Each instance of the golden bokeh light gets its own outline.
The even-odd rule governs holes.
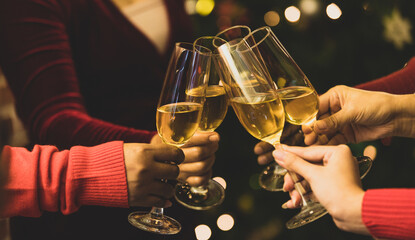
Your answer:
[[[291,6],[287,8],[284,13],[286,19],[290,22],[298,22],[300,18],[301,14],[300,10],[296,7],[295,6]]]
[[[234,219],[231,215],[227,214],[224,214],[220,216],[217,221],[217,226],[223,231],[228,231],[233,228],[234,224]]]

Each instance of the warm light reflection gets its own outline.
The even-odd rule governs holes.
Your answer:
[[[372,145],[367,145],[369,146],[366,146],[363,152],[363,155],[369,157],[373,160],[376,158],[377,153],[377,149]]]
[[[212,178],[212,179],[217,182],[225,189],[226,189],[227,184],[225,180],[226,179],[224,179],[221,177],[216,177]]]
[[[249,214],[247,213],[252,213],[254,209],[254,197],[250,194],[242,194],[238,199],[237,203],[239,210],[243,212]]]
[[[205,16],[209,15],[212,11],[214,7],[215,3],[214,0],[198,0],[196,4],[196,11],[199,15],[204,16]]]
[[[268,11],[264,16],[264,22],[269,26],[274,26],[278,25],[280,21],[280,17],[278,13],[275,11]]]
[[[208,240],[211,236],[212,232],[209,226],[202,224],[200,225],[199,225],[195,228],[195,232],[196,238],[198,240]]]
[[[227,214],[224,214],[220,216],[217,221],[217,224],[220,230],[221,229],[223,231],[229,231],[234,225],[234,219],[231,215]]]
[[[319,3],[317,0],[301,0],[299,4],[299,6],[302,12],[305,14],[311,15],[316,13],[318,10],[320,4]]]
[[[342,16],[342,12],[341,9],[334,3],[332,3],[328,5],[326,9],[326,12],[329,18],[336,20],[336,19],[340,18],[341,14]]]
[[[295,6],[291,6],[287,8],[284,13],[286,19],[290,22],[295,22],[299,21],[301,14],[300,10],[296,7]]]

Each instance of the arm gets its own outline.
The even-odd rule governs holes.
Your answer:
[[[5,204],[0,212],[0,216],[23,216],[38,217],[45,211],[55,212],[60,211],[64,214],[69,214],[74,212],[84,205],[94,205],[112,207],[140,206],[145,207],[155,206],[166,207],[171,206],[171,202],[167,200],[173,196],[173,185],[159,180],[161,179],[175,180],[180,172],[177,165],[183,161],[184,156],[182,151],[175,147],[164,145],[129,143],[124,144],[120,141],[115,141],[92,147],[83,147],[79,146],[73,147],[69,150],[59,151],[55,146],[44,146],[36,145],[31,152],[23,148],[15,148],[6,146],[2,154],[1,169],[8,177],[6,182],[0,186],[0,196],[5,197]]]
[[[8,176],[7,182],[0,190],[6,201],[3,210],[0,215],[5,217],[16,216],[22,216],[39,217],[44,210],[53,212],[60,211],[66,215],[78,210],[81,205],[98,205],[116,207],[128,207],[128,196],[127,183],[124,163],[122,142],[111,142],[94,147],[73,147],[72,149],[59,152],[57,148],[52,146],[35,146],[32,151],[21,148],[5,147],[2,154],[2,166]]]
[[[375,91],[381,91],[390,93],[395,94],[408,94],[415,93],[415,57],[410,60],[404,68],[400,70],[388,75],[381,78],[364,83],[360,84],[354,87],[361,89]]]
[[[373,236],[380,239],[413,239],[415,235],[415,189],[374,189],[370,190],[367,190],[363,199],[362,210],[362,220]]]
[[[129,142],[150,142],[154,132],[139,130],[120,126],[91,117],[87,112],[81,95],[70,43],[71,39],[68,26],[72,16],[66,16],[67,12],[63,3],[55,1],[39,1],[18,0],[14,1],[0,1],[0,64],[15,96],[17,111],[24,123],[32,140],[37,143],[58,145],[61,149],[76,145],[92,146],[111,140],[123,140]]]

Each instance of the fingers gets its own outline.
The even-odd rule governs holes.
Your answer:
[[[202,186],[208,183],[212,176],[212,171],[209,171],[203,175],[197,176],[191,176],[189,177],[185,180],[189,185],[194,186]]]
[[[282,150],[276,150],[272,153],[277,163],[288,170],[297,173],[302,176],[309,181],[312,176],[318,172],[317,166],[310,163],[304,160],[305,158],[309,161],[320,162],[323,158],[324,154],[321,153],[324,151],[319,151],[310,147],[305,148],[303,147],[292,147],[284,145]]]
[[[264,165],[269,163],[273,161],[272,152],[275,148],[270,144],[265,142],[258,142],[254,148],[254,153],[258,155],[259,155],[257,160],[260,165]]]
[[[178,165],[179,164],[183,162],[185,158],[184,152],[180,149],[176,147],[165,145],[159,145],[154,149],[155,153],[154,158],[157,162],[166,163],[170,163]]]
[[[214,143],[218,144],[218,143],[220,139],[219,134],[215,132],[196,132],[194,135],[182,148],[190,148],[190,147],[206,145]]]
[[[180,172],[180,170],[178,166],[173,164],[165,163],[155,162],[154,168],[152,168],[154,172],[154,179],[165,179],[172,180],[177,179],[178,176]]]
[[[186,163],[179,165],[180,171],[180,173],[187,173],[190,175],[198,176],[199,175],[203,175],[211,169],[213,165],[215,160],[215,156],[214,155],[210,157],[205,159],[204,159],[201,161]]]

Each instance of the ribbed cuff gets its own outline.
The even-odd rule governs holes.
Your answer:
[[[415,239],[415,189],[373,189],[366,191],[363,201],[362,210],[362,220],[373,236],[377,238],[386,239]]]
[[[77,186],[77,199],[80,205],[94,205],[114,207],[128,207],[128,192],[125,165],[124,162],[123,141],[114,141],[92,147],[83,147],[79,146],[71,148],[71,160],[73,184]]]

